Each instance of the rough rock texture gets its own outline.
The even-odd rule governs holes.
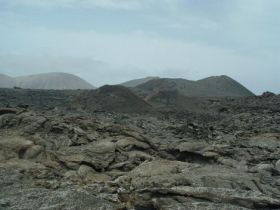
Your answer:
[[[280,96],[268,94],[259,97],[239,98],[206,98],[201,105],[205,107],[203,111],[181,110],[175,106],[168,109],[153,107],[157,114],[133,112],[125,113],[121,110],[98,112],[82,109],[78,102],[69,104],[71,99],[77,96],[82,92],[38,91],[31,92],[20,90],[8,91],[1,89],[0,128],[0,209],[106,209],[164,210],[183,209],[221,210],[226,209],[234,210],[257,209],[280,209]],[[113,92],[111,97],[120,97]],[[44,104],[44,108],[40,109],[40,104]],[[106,95],[111,91],[106,90]]]

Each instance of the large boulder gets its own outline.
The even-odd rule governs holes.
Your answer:
[[[151,162],[145,162],[127,174],[117,179],[115,183],[122,189],[119,193],[121,198],[123,198],[124,205],[128,205],[127,202],[133,202],[136,207],[137,205],[146,207],[155,205],[154,200],[159,198],[168,196],[170,199],[174,196],[190,197],[210,201],[213,203],[203,203],[210,209],[219,209],[226,206],[230,209],[255,208],[267,208],[280,205],[280,200],[269,195],[263,193],[267,188],[261,184],[259,177],[257,175],[248,174],[243,171],[223,166],[215,165],[207,165],[203,166],[198,164],[193,164],[176,161],[170,161],[156,160]],[[174,208],[181,203],[173,201],[173,206],[169,208]],[[191,199],[186,205],[194,205],[195,201]]]

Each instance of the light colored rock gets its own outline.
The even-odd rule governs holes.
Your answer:
[[[142,191],[146,191],[155,192],[165,194],[172,194],[184,196],[188,196],[198,198],[210,200],[216,203],[223,202],[223,203],[236,204],[248,208],[267,208],[271,206],[280,206],[280,199],[274,198],[269,197],[259,192],[247,191],[239,190],[235,190],[219,188],[196,187],[184,186],[178,186],[180,187],[162,188],[154,188],[139,190]]]
[[[18,158],[23,158],[27,150],[33,146],[34,146],[33,142],[22,137],[14,136],[3,136],[5,137],[0,137],[0,152],[1,150],[3,151],[2,154],[5,158],[5,159]]]
[[[69,167],[72,169],[76,170],[84,163],[86,163],[92,166],[95,170],[102,171],[109,166],[110,163],[114,160],[115,156],[115,145],[114,143],[107,140],[103,140],[98,142],[93,142],[89,144],[81,146],[69,147],[62,148],[57,152],[57,156],[59,160],[63,162]]]
[[[70,171],[66,171],[64,175],[65,179],[66,178],[76,177],[78,175],[76,171],[72,170],[68,170]]]
[[[85,165],[81,165],[77,172],[79,176],[81,176],[83,178],[87,177],[87,176],[96,172],[93,168],[90,167]]]
[[[15,136],[16,137],[0,137],[0,149],[3,149],[18,150],[27,148],[33,145],[33,142],[28,140],[24,138]]]
[[[249,142],[250,146],[261,147],[259,148],[269,149],[273,149],[280,148],[279,134],[271,133],[266,133],[268,134],[257,135],[259,136],[254,136],[249,139]]]
[[[27,149],[24,155],[24,158],[29,159],[36,158],[43,150],[42,146],[38,145],[33,145],[33,146]]]
[[[257,167],[258,172],[261,172],[266,171],[271,172],[271,171],[273,168],[272,164],[259,164]]]
[[[43,170],[47,168],[42,164],[40,163],[36,163],[28,160],[20,159],[12,159],[3,163],[0,163],[0,168],[9,168],[13,169],[20,170],[28,171],[33,169],[38,170]]]
[[[200,143],[195,143],[186,142],[179,144],[176,148],[181,152],[199,152],[206,148],[207,146],[206,144]]]
[[[147,149],[151,147],[147,144],[148,143],[143,142],[131,137],[126,137],[121,139],[116,142],[116,147],[122,149],[129,150],[133,147],[141,148],[142,149]]]
[[[218,158],[220,155],[218,153],[209,151],[207,151],[202,154],[204,157],[213,158]]]
[[[278,160],[275,164],[275,168],[280,174],[280,160]]]

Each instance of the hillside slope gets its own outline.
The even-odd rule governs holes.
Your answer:
[[[11,88],[15,86],[15,84],[16,84],[14,79],[13,78],[3,74],[0,74],[0,88]]]
[[[229,77],[224,75],[222,76],[217,76],[209,77],[205,79],[199,80],[196,82],[197,88],[201,93],[202,94],[208,96],[216,96],[220,97],[227,96],[250,96],[254,95],[252,92],[242,85],[236,81]]]
[[[94,87],[90,84],[84,80],[74,75],[66,73],[45,73],[43,74],[39,74],[26,76],[18,77],[15,78],[17,86],[22,88],[37,89],[56,89],[60,90],[67,89],[94,89]]]
[[[154,94],[161,91],[177,91],[181,94],[185,96],[200,97],[240,97],[251,96],[255,95],[239,83],[229,77],[225,76],[218,76],[216,77],[211,77],[204,79],[196,81],[187,80],[183,79],[171,79],[167,78],[161,79],[157,79],[149,81],[136,87],[135,90],[138,94],[149,96],[150,94]]]
[[[158,79],[160,78],[158,77],[144,77],[146,78],[137,79],[128,81],[121,84],[122,86],[129,87],[135,87],[139,85],[143,84],[151,80]]]
[[[102,111],[119,112],[128,113],[133,112],[140,113],[144,113],[153,110],[152,106],[136,95],[129,89],[120,85],[116,85],[110,86],[111,85],[106,85],[98,89],[83,92],[77,99],[77,103],[81,105],[84,110],[93,111],[91,110]]]

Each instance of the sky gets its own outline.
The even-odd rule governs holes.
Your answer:
[[[155,76],[196,80],[210,76],[227,75],[238,81],[255,93],[259,94],[265,91],[280,93],[280,0],[274,0],[0,0],[0,73],[15,76],[48,72],[63,72],[72,73],[85,79],[96,86],[121,83],[127,80],[149,76]]]

